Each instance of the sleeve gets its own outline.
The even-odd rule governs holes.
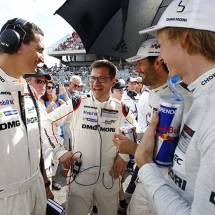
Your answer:
[[[69,101],[64,103],[64,104],[57,108],[52,112],[48,114],[47,115],[44,121],[44,130],[46,138],[47,138],[50,145],[50,149],[52,150],[54,154],[56,154],[58,160],[63,154],[64,154],[68,151],[64,148],[62,141],[62,140],[58,131],[60,126],[67,122],[71,122],[72,121],[74,109],[73,108],[72,100],[70,99]]]
[[[159,214],[191,215],[214,214],[215,208],[215,171],[210,171],[215,169],[215,147],[214,126],[210,126],[215,124],[215,119],[211,120],[211,124],[205,122],[209,122],[210,113],[208,117],[201,123],[205,125],[205,129],[201,128],[196,138],[199,142],[195,142],[198,153],[198,157],[200,161],[197,171],[196,179],[192,181],[187,178],[187,181],[189,184],[194,183],[193,200],[191,205],[186,202],[178,193],[173,187],[171,187],[167,180],[163,177],[156,164],[146,164],[140,168],[139,172],[139,176],[142,182],[145,184],[146,190],[153,202]],[[194,168],[192,166],[188,166],[190,172],[191,174]],[[191,154],[190,158],[195,155]]]
[[[151,164],[146,164],[142,167],[140,169],[138,173],[138,175],[140,179],[145,186],[146,191],[150,199],[152,199],[153,203],[156,208],[157,211],[159,211],[159,214],[172,215],[172,214],[177,215],[186,215],[191,214],[191,208],[177,193],[169,184],[167,180],[164,178],[162,174],[154,163],[149,163]]]

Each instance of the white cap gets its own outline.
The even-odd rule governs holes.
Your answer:
[[[157,42],[157,39],[150,39],[146,41],[142,43],[142,44],[138,51],[136,56],[126,59],[127,62],[131,63],[136,62],[142,59],[146,58],[150,56],[158,56],[160,53],[160,47]]]
[[[127,82],[137,82],[137,79],[135,78],[131,77],[127,79]]]
[[[149,33],[150,35],[157,36],[157,30],[159,30],[168,27],[176,27],[189,28],[202,30],[206,30],[210,31],[215,32],[215,23],[214,25],[215,13],[214,11],[215,7],[215,1],[213,0],[193,0],[185,1],[177,0],[173,0],[164,12],[161,17],[157,24],[158,25],[153,26],[138,32],[141,34]]]

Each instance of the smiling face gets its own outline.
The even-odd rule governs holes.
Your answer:
[[[186,61],[187,55],[186,50],[180,43],[180,42],[175,39],[168,39],[168,38],[165,33],[166,32],[162,30],[158,32],[158,42],[161,48],[160,56],[162,57],[164,61],[168,68],[169,72],[169,77],[173,77],[174,75],[178,75],[182,78],[185,74],[187,69],[186,68]]]
[[[29,85],[31,85],[36,91],[38,95],[39,96],[40,96],[44,95],[46,88],[46,77],[44,76],[40,76],[42,77],[34,78],[36,77],[31,77],[29,81],[28,80]]]
[[[147,86],[152,86],[153,88],[155,81],[156,83],[157,77],[156,71],[154,65],[155,64],[151,65],[149,62],[147,58],[145,58],[139,61],[138,62],[136,66],[136,70],[142,78],[142,83]]]
[[[43,36],[39,34],[35,34],[35,40],[26,45],[27,44],[22,43],[20,50],[16,51],[21,54],[19,55],[21,56],[19,61],[20,69],[22,66],[23,73],[27,74],[32,73],[36,73],[36,69],[39,63],[44,63],[44,53],[43,55],[44,47],[44,40]]]
[[[97,78],[94,83],[90,82],[89,82],[91,90],[92,90],[93,94],[98,101],[103,102],[108,100],[110,96],[110,91],[111,87],[115,84],[115,79],[113,79],[111,80],[109,73],[109,68],[103,67],[99,67],[97,68],[93,68],[91,72],[91,77],[94,78],[104,77],[108,77],[109,78],[105,78],[105,82],[99,82]]]

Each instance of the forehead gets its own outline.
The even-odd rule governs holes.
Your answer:
[[[137,62],[140,63],[144,63],[148,62],[148,59],[147,58],[143,58],[145,59],[141,59],[141,60]]]
[[[38,49],[41,49],[43,51],[45,48],[44,41],[44,37],[43,36],[39,34],[35,34],[35,39],[29,43],[33,44],[32,45]]]
[[[91,72],[91,76],[97,77],[104,76],[109,76],[109,68],[103,67],[99,67],[97,68],[93,68]]]
[[[72,84],[70,83],[80,84],[80,80],[76,79],[75,79],[71,82],[69,83]]]

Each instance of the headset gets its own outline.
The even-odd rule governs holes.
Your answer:
[[[14,23],[10,24],[8,24],[0,35],[0,50],[5,53],[12,54],[16,52],[20,47],[21,46],[21,42],[24,40],[26,33],[24,29],[23,28],[28,21],[26,20],[17,18]],[[22,38],[20,35],[16,30],[16,29],[20,29],[24,34],[24,35]]]

